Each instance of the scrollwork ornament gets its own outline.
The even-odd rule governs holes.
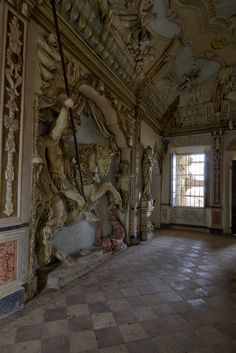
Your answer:
[[[16,152],[16,146],[15,135],[19,128],[19,114],[20,108],[18,100],[21,94],[22,80],[22,49],[23,43],[21,39],[23,35],[19,25],[17,17],[14,15],[9,25],[8,40],[8,45],[6,53],[6,67],[5,71],[6,83],[6,93],[8,97],[5,106],[7,112],[4,116],[4,126],[7,131],[7,135],[5,143],[5,151],[7,154],[7,160],[5,172],[6,190],[4,211],[2,212],[9,217],[14,213],[13,196],[13,185],[15,177],[14,164],[14,155]]]

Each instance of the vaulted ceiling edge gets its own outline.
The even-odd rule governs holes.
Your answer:
[[[65,34],[63,38],[65,44],[76,52],[79,46],[81,59],[92,67],[92,71],[103,76],[105,81],[125,99],[133,104],[140,101],[147,120],[159,130],[163,127],[166,135],[174,134],[194,129],[199,131],[219,125],[236,127],[236,2],[232,0],[82,0],[56,0],[57,8]],[[44,22],[51,22],[49,14],[49,3],[45,1],[37,1],[41,4],[33,14],[34,20]],[[33,3],[33,0],[26,0],[26,2]]]

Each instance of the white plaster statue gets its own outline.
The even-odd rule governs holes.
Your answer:
[[[148,201],[152,200],[151,191],[150,192],[152,180],[152,173],[154,164],[156,161],[156,155],[153,151],[151,146],[147,146],[144,150],[142,165],[143,188],[142,199],[144,200],[148,200]]]
[[[71,131],[68,120],[68,109],[73,107],[73,103],[72,99],[68,99],[64,102],[58,117],[49,134],[44,136],[40,139],[39,154],[33,159],[33,163],[40,165],[38,178],[39,182],[38,187],[44,208],[40,217],[38,231],[38,260],[40,265],[44,265],[50,262],[52,257],[56,257],[61,261],[68,265],[72,262],[71,258],[66,257],[52,246],[52,239],[61,228],[66,224],[75,222],[81,212],[83,212],[87,221],[97,221],[98,217],[90,210],[90,204],[87,203],[84,197],[80,194],[76,185],[76,177],[72,170],[68,150],[67,140],[71,135]]]
[[[73,173],[70,165],[68,151],[68,146],[67,142],[71,135],[71,131],[68,120],[68,109],[73,107],[73,103],[72,99],[67,99],[64,103],[55,124],[51,130],[50,134],[43,138],[43,154],[47,167],[48,173],[53,184],[53,187],[56,192],[67,199],[75,202],[78,213],[83,210],[88,220],[93,220],[93,215],[89,211],[85,210],[85,198],[79,193],[75,183],[72,182],[73,178]]]
[[[108,173],[110,168],[112,157],[115,154],[108,147],[96,144],[80,144],[79,147],[81,163],[82,174],[82,178],[84,189],[85,196],[88,206],[90,206],[100,199],[104,195],[108,192],[112,194],[115,203],[119,206],[122,204],[121,197],[119,193],[115,188],[110,181],[101,182],[100,177],[105,177]],[[99,218],[96,219],[99,220]]]
[[[127,161],[121,161],[120,166],[120,173],[117,174],[118,180],[117,185],[117,189],[120,191],[122,199],[123,206],[123,210],[125,210],[128,208],[130,196],[130,191],[131,181],[133,177],[130,173],[129,168],[129,162]]]

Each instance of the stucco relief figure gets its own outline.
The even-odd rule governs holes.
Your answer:
[[[66,264],[70,263],[71,259],[67,258],[53,247],[52,240],[58,231],[63,227],[65,223],[69,224],[75,221],[82,210],[85,213],[86,219],[93,220],[94,215],[87,209],[84,197],[78,191],[72,169],[69,161],[67,140],[71,135],[71,130],[68,123],[68,109],[73,107],[73,102],[70,98],[64,102],[59,114],[48,135],[41,137],[39,141],[39,155],[33,159],[33,163],[40,165],[39,174],[39,189],[46,206],[47,211],[45,210],[43,217],[40,221],[42,225],[39,230],[38,235],[38,261],[40,265],[44,265],[50,262],[52,257],[55,257]]]
[[[66,224],[70,224],[75,222],[80,214],[83,213],[87,221],[97,222],[100,218],[90,209],[91,205],[109,191],[113,194],[114,199],[117,204],[121,204],[121,199],[119,194],[110,182],[100,183],[99,174],[105,175],[108,173],[113,153],[108,147],[93,144],[87,145],[80,145],[81,153],[82,178],[84,185],[85,198],[79,193],[77,185],[76,169],[73,170],[73,164],[69,157],[68,144],[68,138],[71,137],[71,129],[68,122],[68,109],[73,107],[73,101],[70,99],[66,99],[56,120],[51,129],[50,133],[41,137],[39,141],[39,155],[34,158],[33,163],[39,165],[38,171],[39,175],[38,179],[39,183],[38,187],[44,203],[44,210],[38,226],[38,244],[37,251],[39,265],[45,265],[51,262],[52,258],[55,257],[67,265],[73,262],[71,258],[65,256],[52,245],[52,240],[59,230]]]
[[[84,190],[85,197],[88,207],[92,205],[107,193],[110,193],[114,201],[119,207],[122,203],[121,197],[119,193],[110,181],[103,181],[99,178],[107,176],[110,168],[112,159],[114,152],[108,147],[97,144],[80,144],[79,147],[81,163],[82,175],[82,179]],[[98,216],[96,220],[100,220]]]
[[[151,191],[150,192],[152,180],[152,173],[154,164],[156,161],[156,153],[154,153],[151,146],[147,146],[144,150],[142,165],[143,188],[142,199],[148,201],[152,200]]]
[[[120,173],[117,174],[118,181],[117,184],[117,188],[120,192],[122,199],[122,211],[128,210],[127,209],[129,205],[130,195],[130,191],[131,181],[133,177],[130,173],[129,168],[130,170],[130,165],[128,161],[121,161],[120,166]]]
[[[136,67],[138,71],[141,71],[143,67],[145,61],[150,59],[154,57],[154,51],[152,43],[151,45],[152,37],[151,32],[147,28],[150,22],[157,17],[154,9],[154,5],[152,0],[142,0],[138,1],[129,1],[117,6],[115,3],[111,5],[112,9],[110,17],[112,21],[110,21],[119,32],[127,46],[129,50],[134,57],[136,61]]]

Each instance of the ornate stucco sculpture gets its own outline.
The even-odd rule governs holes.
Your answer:
[[[126,211],[129,205],[131,181],[133,177],[130,173],[130,165],[129,161],[123,160],[125,161],[121,161],[120,166],[120,173],[117,174],[118,181],[117,183],[117,187],[121,194],[123,207],[123,211]]]
[[[85,198],[88,205],[91,205],[101,198],[104,195],[109,191],[113,196],[114,201],[117,205],[121,205],[122,201],[119,193],[110,181],[101,182],[100,177],[105,177],[108,173],[110,168],[112,157],[114,154],[112,150],[108,147],[97,144],[80,144],[79,147],[81,162],[82,176],[82,180],[84,188]]]
[[[116,211],[116,207],[114,203],[111,203],[108,207],[108,218],[110,222],[112,227],[112,231],[111,235],[107,238],[102,239],[102,246],[104,250],[104,251],[108,251],[110,252],[116,250],[120,250],[126,248],[126,244],[124,243],[126,234],[125,235],[125,230],[118,217]]]
[[[64,223],[70,223],[76,218],[82,210],[90,217],[90,212],[86,210],[85,199],[78,191],[73,173],[69,161],[67,140],[71,133],[69,127],[67,115],[67,110],[73,106],[73,100],[67,99],[64,103],[58,116],[51,128],[50,132],[39,139],[38,155],[33,158],[33,163],[39,165],[38,183],[37,187],[44,205],[41,219],[39,223],[37,240],[38,242],[38,261],[41,266],[50,262],[53,255],[63,262],[68,263],[68,260],[52,246],[52,240],[55,235],[64,225]]]
[[[118,31],[128,48],[131,54],[134,58],[136,62],[136,70],[140,73],[143,69],[144,63],[154,57],[154,51],[152,43],[153,36],[148,28],[149,23],[157,16],[154,9],[154,5],[152,0],[141,0],[139,1],[122,1],[118,4],[114,1],[111,2],[111,6],[112,10],[110,17],[111,17],[111,22]]]
[[[156,161],[157,156],[156,155],[153,151],[151,146],[147,146],[144,150],[142,165],[142,169],[143,185],[142,199],[148,201],[152,200],[151,191],[150,192],[152,180],[152,173],[154,164]]]

